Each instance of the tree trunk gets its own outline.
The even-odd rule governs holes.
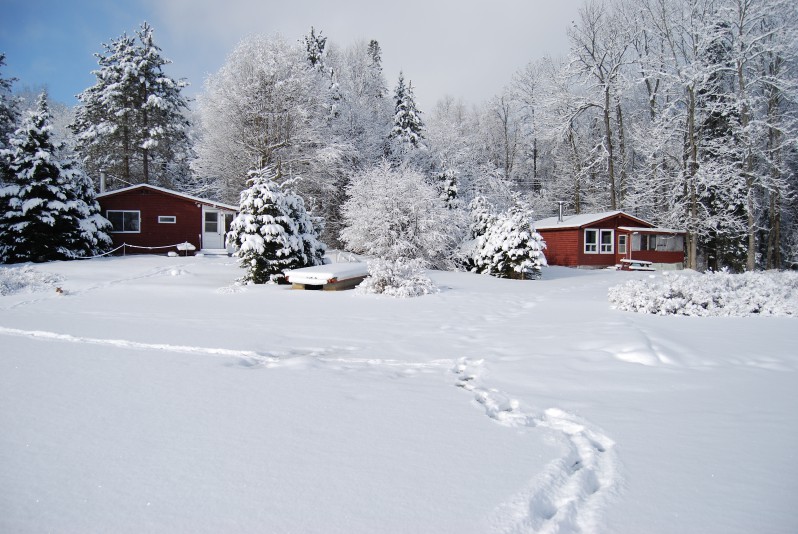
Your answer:
[[[697,144],[695,126],[695,110],[696,106],[695,95],[695,90],[692,86],[688,88],[688,150],[687,175],[687,193],[688,197],[687,212],[688,222],[687,245],[687,267],[691,269],[697,269],[697,245],[698,205],[696,180],[695,176],[698,170],[697,153]]]
[[[624,201],[627,177],[626,174],[626,160],[625,137],[623,122],[623,116],[620,101],[616,101],[616,115],[618,123],[619,155],[620,172],[618,194],[618,202],[620,206],[624,206]]]
[[[609,85],[607,84],[604,89],[604,105],[603,112],[604,118],[605,138],[607,154],[607,169],[610,188],[610,207],[613,211],[617,209],[617,195],[614,168],[614,160],[612,138],[610,119],[610,94]]]

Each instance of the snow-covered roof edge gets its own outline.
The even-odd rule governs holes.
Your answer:
[[[639,227],[619,226],[618,229],[633,232],[653,233],[668,234],[684,234],[687,232],[684,230],[680,230],[668,228],[658,227]]]
[[[611,211],[598,213],[563,216],[563,221],[559,222],[559,216],[550,217],[534,222],[534,226],[536,230],[564,229],[574,228],[578,228],[601,221],[605,219],[619,215],[623,215],[641,223],[652,227],[655,226],[649,222],[619,210]]]
[[[96,198],[101,198],[130,191],[139,188],[149,188],[163,193],[172,195],[215,207],[219,207],[231,210],[232,211],[238,211],[239,207],[233,205],[193,196],[169,189],[149,184],[136,184],[130,186],[98,194]]]

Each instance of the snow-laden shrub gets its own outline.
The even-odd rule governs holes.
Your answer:
[[[712,273],[690,275],[686,273],[666,273],[662,276],[646,280],[632,280],[609,289],[609,299],[618,309],[643,313],[665,315],[710,316],[790,316],[798,314],[798,272],[747,272],[742,274]]]
[[[531,211],[518,204],[500,213],[495,213],[489,203],[483,197],[477,197],[470,206],[472,220],[471,229],[472,239],[462,245],[461,251],[466,267],[471,271],[503,278],[524,279],[536,279],[540,277],[542,266],[547,265],[543,251],[545,244],[542,238],[531,225]]]
[[[249,188],[241,193],[240,213],[233,221],[228,236],[238,249],[236,254],[242,261],[240,265],[248,270],[243,281],[257,284],[282,280],[286,270],[318,265],[322,263],[325,247],[318,239],[318,228],[306,210],[302,198],[292,192],[287,184],[280,185],[275,180],[280,177],[272,168],[268,167],[250,173]]]
[[[369,262],[369,276],[360,284],[356,288],[356,292],[363,294],[382,294],[395,297],[415,297],[439,292],[439,290],[424,272],[424,262],[418,259],[410,260],[400,258],[395,260],[376,259]]]
[[[41,272],[26,264],[25,266],[4,268],[0,266],[0,296],[4,296],[22,292],[33,292],[49,290],[55,287],[55,285],[63,280],[60,276],[53,274]]]
[[[441,202],[438,192],[420,173],[405,166],[393,167],[387,160],[353,177],[347,189],[349,197],[342,209],[345,226],[340,236],[348,249],[360,254],[392,260],[400,258],[419,258],[436,267],[445,267],[456,245],[462,238],[461,224],[458,219],[458,210],[450,210]]]

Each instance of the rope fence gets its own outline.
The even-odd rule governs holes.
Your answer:
[[[71,256],[75,259],[94,259],[104,257],[114,253],[123,248],[123,255],[125,248],[141,249],[146,250],[154,250],[176,248],[180,251],[180,246],[188,245],[192,248],[185,247],[184,252],[195,249],[195,247],[190,243],[188,241],[170,245],[150,247],[134,245],[124,243],[117,247],[105,253],[93,256]]]

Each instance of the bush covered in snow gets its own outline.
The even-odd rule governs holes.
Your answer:
[[[60,276],[53,274],[41,272],[29,265],[4,268],[0,266],[0,296],[4,296],[22,292],[32,292],[50,290],[55,287],[55,285],[63,280]]]
[[[349,198],[343,206],[343,215],[345,226],[340,237],[350,250],[362,254],[392,260],[400,258],[419,258],[434,266],[444,267],[456,245],[462,237],[462,230],[457,218],[457,211],[448,209],[441,200],[438,192],[420,173],[405,166],[393,167],[387,160],[353,177],[347,191]]]
[[[645,280],[632,280],[609,289],[609,299],[618,309],[643,313],[666,315],[711,316],[790,316],[798,314],[798,272],[749,272],[741,274],[715,273],[698,274],[665,272],[660,276]]]
[[[438,289],[425,273],[423,268],[424,264],[420,259],[410,260],[400,258],[395,260],[376,259],[369,262],[369,276],[356,288],[356,292],[363,294],[382,294],[397,297],[415,297],[439,292]]]

